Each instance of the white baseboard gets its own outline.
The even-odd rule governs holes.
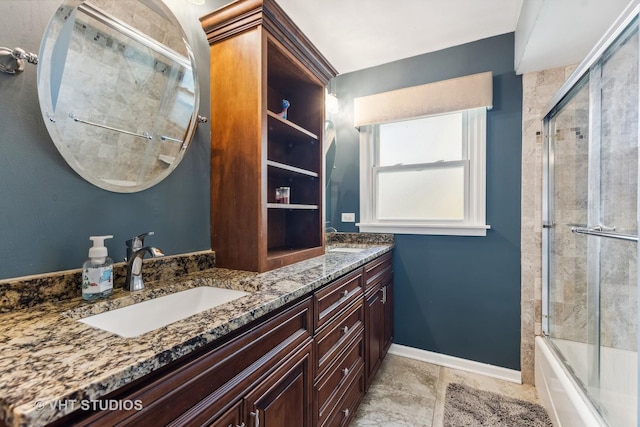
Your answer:
[[[520,384],[522,383],[520,371],[510,369],[442,354],[397,344],[392,344],[388,352],[393,354],[410,358],[454,369],[465,371]]]

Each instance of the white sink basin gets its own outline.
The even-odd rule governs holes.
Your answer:
[[[247,295],[247,292],[214,287],[202,286],[120,308],[78,320],[93,327],[105,330],[126,338],[135,337],[158,328],[162,327],[196,314]]]
[[[338,252],[353,253],[357,253],[361,252],[365,250],[365,248],[359,248],[343,247],[339,247],[337,248],[329,249],[329,252]]]

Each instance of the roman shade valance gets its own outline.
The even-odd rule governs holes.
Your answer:
[[[354,99],[354,127],[366,125],[390,122],[442,113],[457,111],[481,107],[492,107],[492,72],[486,72],[422,85],[420,85],[371,95]]]

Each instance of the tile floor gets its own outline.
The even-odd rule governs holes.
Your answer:
[[[443,423],[445,391],[450,382],[460,383],[484,390],[501,393],[512,397],[539,403],[534,386],[517,384],[480,375],[439,366],[391,354],[387,355],[359,409],[349,427],[442,427]]]

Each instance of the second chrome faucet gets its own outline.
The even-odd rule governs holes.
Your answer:
[[[157,257],[164,256],[164,253],[158,248],[151,246],[144,246],[144,239],[148,236],[154,235],[154,232],[148,232],[134,237],[126,242],[127,248],[127,256],[126,260],[127,268],[127,275],[124,287],[125,290],[134,291],[144,289],[144,284],[142,276],[142,269],[143,259],[146,254],[152,257]]]

